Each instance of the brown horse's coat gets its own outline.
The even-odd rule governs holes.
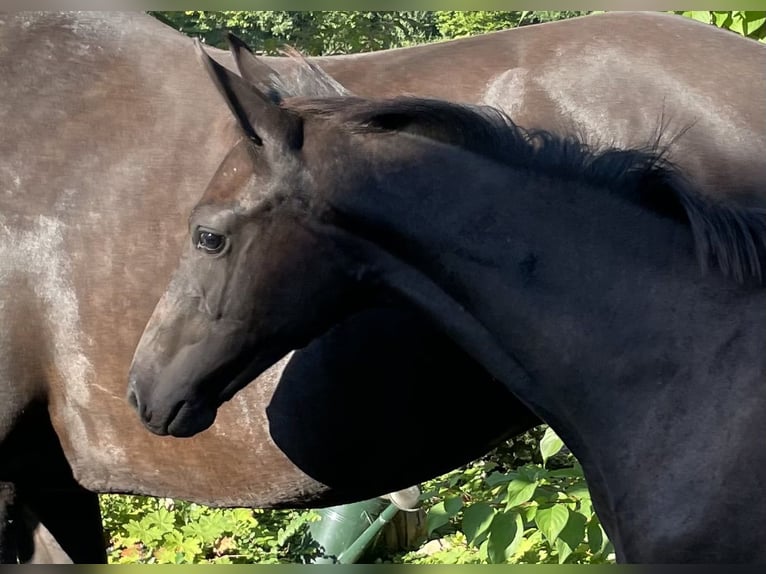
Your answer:
[[[766,45],[687,18],[660,13],[616,12],[498,32],[454,41],[367,54],[320,58],[314,62],[356,94],[373,98],[410,94],[470,103],[485,103],[504,109],[518,125],[581,135],[587,140],[625,147],[643,146],[655,136],[664,120],[668,136],[690,128],[671,150],[670,158],[693,176],[705,193],[762,195],[766,172]]]
[[[19,485],[17,502],[33,510],[76,561],[104,560],[96,499],[82,487],[98,492],[129,492],[173,497],[226,506],[315,506],[365,498],[408,485],[477,457],[508,435],[528,428],[537,420],[497,385],[495,408],[520,412],[513,429],[490,411],[475,409],[476,431],[485,436],[485,448],[454,449],[462,439],[431,445],[454,459],[454,464],[434,466],[421,453],[418,438],[439,423],[452,400],[449,393],[432,397],[444,384],[441,365],[428,353],[414,356],[424,341],[448,344],[396,315],[377,315],[373,323],[389,327],[371,332],[375,351],[397,340],[413,349],[412,361],[401,365],[398,352],[379,355],[373,373],[362,359],[371,355],[358,326],[342,337],[359,345],[353,356],[312,347],[309,361],[292,361],[287,378],[301,384],[284,383],[272,398],[282,365],[263,376],[251,392],[225,406],[216,429],[183,442],[152,437],[136,421],[125,398],[125,382],[132,353],[186,235],[188,212],[226,152],[240,136],[194,55],[190,40],[141,14],[47,14],[0,16],[0,46],[19,49],[0,53],[0,254],[0,323],[0,482]],[[458,357],[448,377],[486,377],[469,360]],[[409,425],[374,423],[381,413],[395,410]],[[407,381],[413,376],[428,376],[434,392],[422,393]],[[5,523],[0,526],[0,544],[8,543]]]

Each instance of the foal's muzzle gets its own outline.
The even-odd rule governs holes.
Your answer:
[[[217,409],[211,405],[203,403],[193,404],[185,400],[167,401],[170,406],[162,412],[156,413],[148,408],[146,404],[141,399],[138,390],[137,376],[131,374],[128,385],[127,398],[128,402],[138,414],[141,421],[148,430],[159,436],[190,437],[209,428],[216,419]]]

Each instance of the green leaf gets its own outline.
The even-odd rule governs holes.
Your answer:
[[[559,551],[559,563],[563,563],[570,554],[585,540],[586,520],[584,516],[580,513],[569,510],[569,517],[567,523],[561,531],[556,542],[557,548]],[[562,553],[561,549],[562,545],[568,547],[569,551]]]
[[[713,18],[713,22],[717,27],[728,28],[731,22],[731,12],[725,11],[716,11],[712,12]]]
[[[595,555],[601,553],[605,548],[608,540],[597,516],[593,515],[586,528],[588,540],[588,545],[591,552]]]
[[[766,19],[766,11],[745,11],[743,18],[751,24],[755,23],[759,23],[763,24]]]
[[[487,556],[490,563],[505,563],[512,557],[521,542],[523,533],[523,522],[520,515],[514,512],[507,512],[505,513],[497,513],[492,521],[487,540]]]
[[[185,560],[189,562],[198,562],[199,560],[194,559],[202,556],[202,550],[200,545],[197,540],[189,539],[185,539],[182,543],[178,548],[179,552],[183,554]]]
[[[522,537],[515,551],[515,555],[518,556],[517,562],[525,563],[540,563],[544,550],[544,543],[542,539],[542,535],[539,530],[532,529],[526,531]]]
[[[587,484],[583,481],[578,481],[565,489],[565,493],[569,496],[579,501],[586,500],[590,500],[591,496]]]
[[[766,13],[761,12],[759,13],[748,12],[746,20],[747,24],[747,35],[752,36],[766,25],[766,15],[761,15]]]
[[[709,24],[711,23],[711,11],[689,11],[682,14],[696,20]]]
[[[444,501],[445,508],[447,512],[450,516],[454,516],[461,510],[463,506],[463,502],[462,497],[458,496],[449,498]]]
[[[567,467],[550,471],[549,470],[548,476],[552,478],[584,478],[584,475],[582,471],[582,467],[576,463],[571,467]]]
[[[463,503],[461,497],[453,497],[446,500],[435,505],[428,511],[426,524],[429,535],[439,528],[447,524],[451,518],[457,514],[462,507]]]
[[[746,24],[744,20],[741,15],[741,12],[735,12],[732,16],[732,20],[728,27],[728,29],[736,32],[744,36],[747,36]]]
[[[560,538],[556,540],[555,545],[553,545],[557,553],[558,563],[563,564],[568,557],[572,554],[572,549]]]
[[[542,465],[533,464],[531,465],[524,465],[518,469],[518,478],[530,482],[539,481],[548,477],[549,473]]]
[[[533,522],[539,507],[538,505],[529,505],[520,509],[524,520],[529,523]]]
[[[483,542],[495,516],[495,512],[486,502],[478,502],[467,507],[463,513],[462,530],[465,535],[468,542],[473,545],[478,547]]]
[[[175,548],[180,547],[184,540],[182,533],[177,530],[172,530],[165,533],[162,540],[164,546]]]
[[[254,516],[252,510],[244,508],[236,508],[231,510],[231,515],[238,525],[247,525],[252,526],[258,523]]]
[[[223,533],[219,520],[209,515],[202,515],[195,521],[185,525],[181,529],[184,534],[192,538],[195,538],[201,542],[210,544]]]
[[[510,482],[516,475],[516,473],[510,473],[492,472],[485,480],[488,486],[493,487],[505,483]]]
[[[592,506],[592,502],[590,498],[584,498],[579,501],[579,507],[578,512],[584,516],[588,521],[594,514],[593,508]]]
[[[163,534],[161,530],[151,525],[151,523],[143,519],[140,521],[131,520],[125,525],[125,529],[128,535],[129,536],[141,542],[145,545],[151,545],[155,542],[160,540]]]
[[[551,545],[553,545],[569,519],[569,510],[564,506],[559,504],[555,504],[548,508],[543,508],[539,509],[535,517],[535,522]]]
[[[538,481],[530,482],[521,478],[516,478],[508,484],[506,497],[505,501],[507,510],[520,504],[527,502],[533,497],[538,485]]]
[[[151,524],[155,526],[164,532],[170,531],[175,528],[175,513],[171,512],[164,507],[160,507],[156,510],[148,514],[145,519]]]
[[[746,36],[753,36],[766,22],[766,12],[749,11],[732,12],[733,20],[741,30],[735,30]],[[734,23],[729,28],[734,30]]]
[[[563,441],[558,436],[550,427],[547,427],[540,443],[540,450],[544,464],[546,464],[547,460],[559,452],[564,445]]]
[[[178,555],[172,548],[162,547],[157,549],[154,553],[154,557],[156,558],[158,564],[172,564],[178,562]]]

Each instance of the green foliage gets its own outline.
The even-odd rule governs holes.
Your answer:
[[[390,558],[396,562],[425,564],[432,563],[604,563],[613,561],[613,550],[593,510],[589,492],[579,465],[552,430],[542,426],[526,436],[526,441],[541,445],[536,457],[540,462],[521,462],[508,447],[526,443],[510,444],[471,465],[462,468],[424,485],[425,504],[429,507],[427,517],[431,541],[417,551]],[[439,540],[439,551],[427,552],[434,545],[433,540]]]
[[[105,529],[109,537],[109,562],[114,563],[284,563],[306,562],[318,554],[318,547],[308,533],[308,523],[320,518],[315,512],[271,511],[240,509],[217,509],[186,502],[135,496],[102,495],[100,499]]]
[[[516,27],[522,19],[523,12],[477,11],[440,11],[436,13],[437,27],[443,38],[455,38]]]
[[[150,12],[155,17],[186,34],[202,38],[207,44],[226,48],[225,31],[230,30],[242,38],[256,50],[269,54],[275,54],[286,44],[292,45],[307,55],[321,55],[362,52],[417,44],[440,39],[447,39],[583,15],[586,11],[518,11],[514,12],[484,11],[461,12],[457,11],[247,11],[186,11],[182,12]]]
[[[733,31],[747,37],[761,41],[766,43],[766,12],[762,11],[679,11],[674,13],[683,15],[705,23],[710,24]]]
[[[550,457],[560,452],[563,446],[563,442],[552,429],[548,427],[540,441],[540,450],[543,462],[544,465]]]
[[[308,11],[187,11],[183,12],[149,12],[154,16],[186,34],[202,38],[208,44],[225,48],[225,31],[230,29],[258,51],[273,54],[288,43],[308,55],[351,53],[412,45],[442,39],[447,39],[587,15],[586,11]],[[766,12],[750,11],[682,11],[676,13],[727,29],[766,42]]]
[[[523,25],[533,24],[570,18],[587,14],[587,11],[516,11],[512,12],[498,11],[437,11],[435,15],[437,28],[443,38],[455,38],[517,27]]]
[[[321,55],[360,52],[396,47],[425,42],[438,37],[433,12],[416,11],[382,12],[338,11],[223,11],[219,12],[187,11],[183,12],[151,12],[154,16],[186,34],[202,38],[206,43],[222,48],[226,47],[225,30],[230,30],[245,40],[252,48],[272,55],[286,44],[292,45],[308,55]]]
[[[478,461],[423,485],[429,541],[416,551],[383,557],[387,562],[461,564],[506,563],[607,563],[612,549],[592,509],[589,493],[579,466],[553,432],[542,426],[507,442]],[[308,530],[308,524],[320,518],[314,511],[272,511],[241,509],[217,509],[186,502],[135,496],[103,495],[101,501],[104,525],[110,539],[109,560],[115,563],[306,563],[320,553]],[[441,548],[435,552],[428,551],[435,541]]]

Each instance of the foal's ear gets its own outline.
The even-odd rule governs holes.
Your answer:
[[[227,37],[229,49],[241,77],[267,95],[275,102],[279,102],[281,98],[298,94],[283,93],[279,88],[280,78],[279,74],[255,55],[244,41],[229,31]]]
[[[199,41],[195,39],[195,46],[198,56],[247,137],[257,145],[261,146],[266,145],[296,149],[301,148],[303,137],[302,119],[294,112],[281,108],[260,90],[216,62],[205,52]]]
[[[252,52],[245,42],[229,31],[227,37],[231,53],[241,76],[277,101],[281,98],[296,96],[313,97],[324,97],[350,95],[348,90],[320,67],[309,61],[295,49],[290,47],[285,48],[283,52],[287,57],[282,59],[282,72],[278,73]]]
[[[297,49],[289,46],[281,51],[293,65],[282,76],[281,81],[295,90],[295,95],[303,96],[322,97],[347,96],[354,94],[323,69],[303,56]]]

